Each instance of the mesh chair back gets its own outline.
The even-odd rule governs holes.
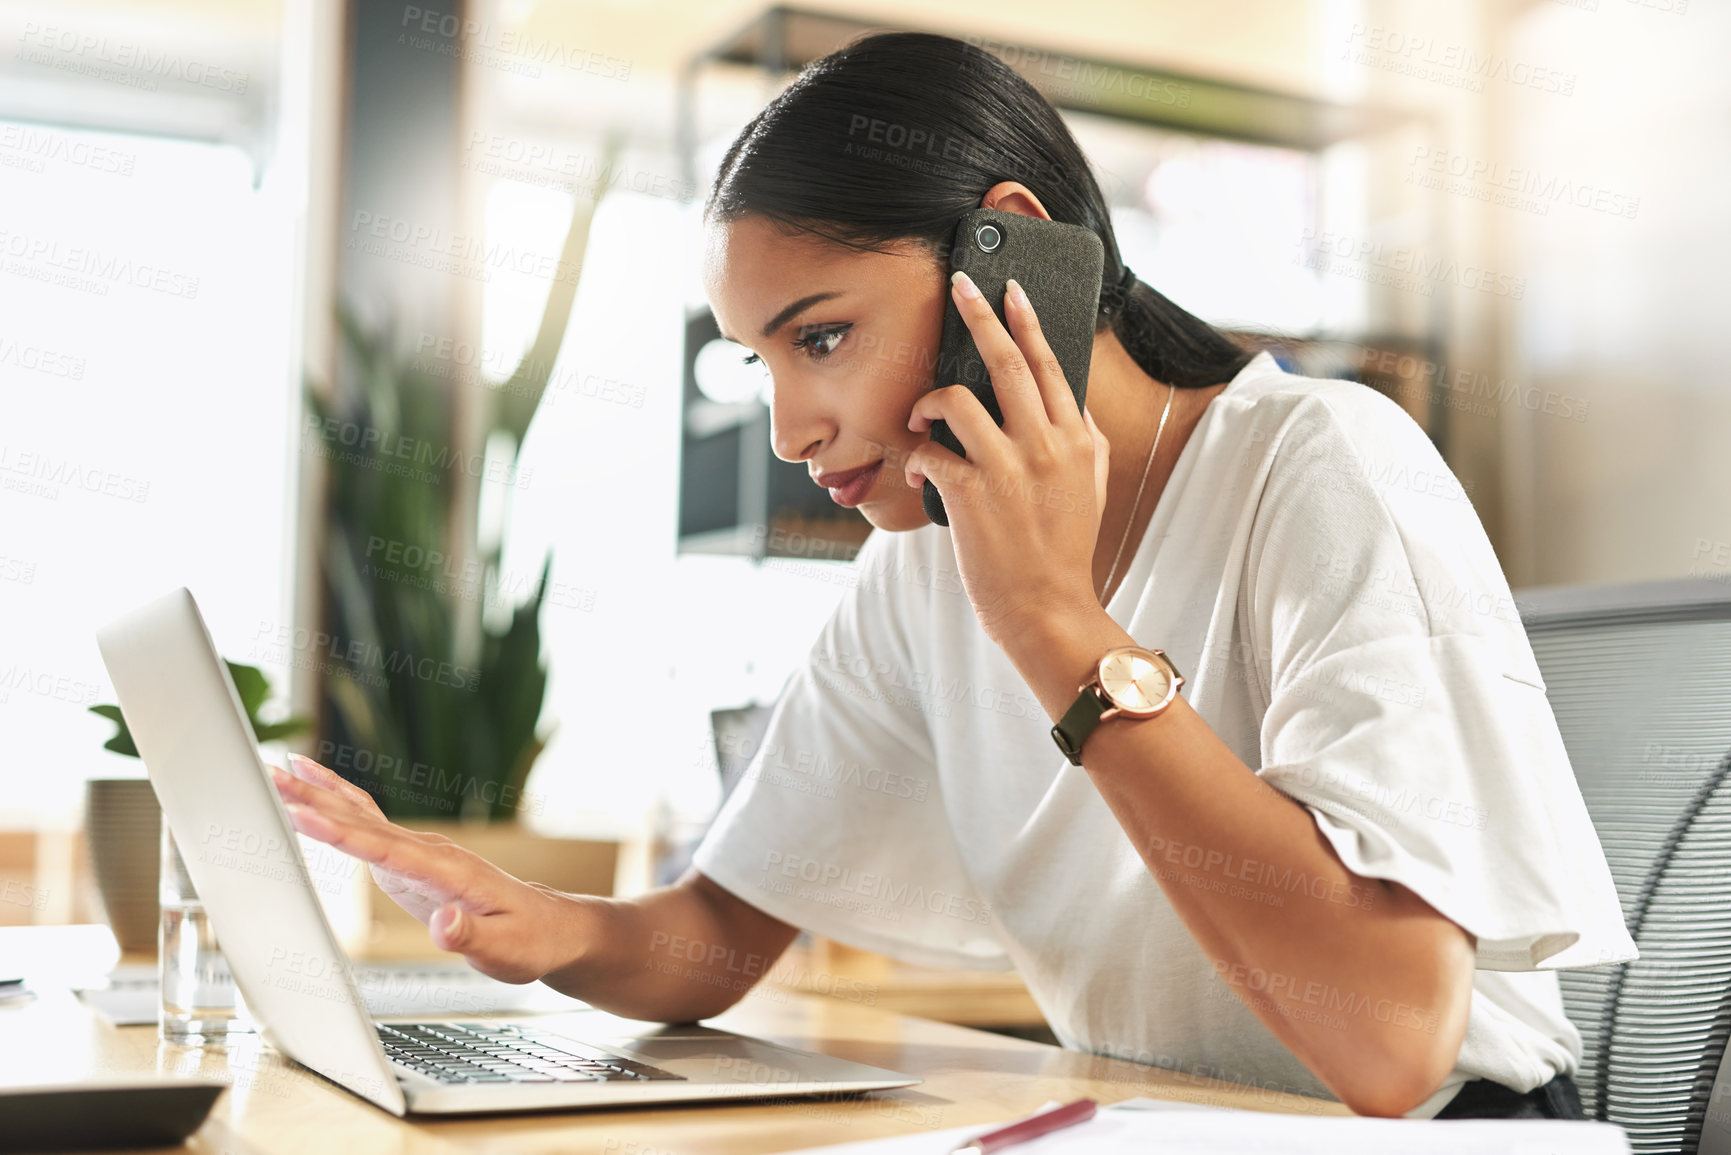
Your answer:
[[[1631,963],[1559,973],[1566,1009],[1583,1036],[1583,1063],[1577,1078],[1587,1115],[1624,1126],[1634,1151],[1708,1155],[1731,1151],[1731,1071],[1724,1086],[1718,1078],[1731,1028],[1731,585],[1693,579],[1606,587],[1558,587],[1522,591],[1516,598],[1572,765],[1613,875],[1627,922],[1642,956]]]

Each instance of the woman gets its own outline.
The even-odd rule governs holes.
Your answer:
[[[1613,962],[1635,955],[1507,586],[1472,507],[1422,431],[1391,401],[1357,383],[1302,379],[1242,350],[1135,278],[1121,261],[1100,191],[1058,114],[993,56],[950,38],[898,33],[866,38],[813,65],[748,125],[726,155],[707,206],[706,288],[721,328],[771,374],[774,449],[873,523],[850,590],[778,702],[762,749],[678,884],[628,901],[565,894],[517,880],[441,838],[391,826],[363,792],[304,759],[275,777],[300,830],[370,862],[379,885],[429,926],[434,943],[507,982],[538,980],[627,1017],[680,1021],[718,1014],[775,961],[800,927],[922,963],[1019,969],[1064,1045],[1227,1079],[1339,1099],[1364,1114],[1578,1116],[1579,1036],[1563,1015],[1552,967]],[[1010,293],[1007,330],[964,276],[951,283],[944,248],[961,213],[980,206],[1085,225],[1103,239],[1107,261],[1084,412],[1079,412],[1030,307]],[[1119,647],[1162,648],[1188,680],[1158,713],[1106,715],[1087,683]],[[982,349],[1006,420],[1000,429],[966,390],[931,380],[947,291]],[[919,498],[928,477],[944,497],[950,528],[929,524]],[[1162,699],[1161,656],[1142,654],[1133,668]],[[968,450],[964,460],[927,439],[943,418]],[[661,960],[676,939],[710,947]]]

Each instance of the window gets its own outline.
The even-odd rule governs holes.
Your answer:
[[[291,320],[295,316],[292,214],[270,182],[255,190],[252,164],[239,149],[134,136],[114,136],[0,122],[0,439],[0,731],[5,737],[0,824],[23,825],[64,821],[76,812],[87,776],[138,776],[142,765],[101,749],[112,727],[85,708],[115,698],[93,638],[100,625],[181,584],[192,588],[226,657],[263,666],[280,694],[287,673],[248,656],[288,623],[290,512],[295,481],[299,382],[291,378]]]

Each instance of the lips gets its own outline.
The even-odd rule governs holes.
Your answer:
[[[880,460],[867,465],[843,472],[819,474],[814,480],[829,490],[832,500],[844,507],[851,508],[863,501],[878,476],[884,461]]]
[[[830,473],[819,473],[814,478],[815,483],[821,487],[828,489],[835,489],[844,487],[867,471],[881,464],[881,459],[853,469]]]

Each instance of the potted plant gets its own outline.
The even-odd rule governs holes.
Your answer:
[[[94,874],[107,918],[121,948],[126,951],[154,951],[159,917],[158,899],[161,856],[160,811],[149,778],[106,778],[87,781],[84,821]],[[312,728],[309,719],[292,716],[270,723],[259,716],[270,695],[270,682],[258,668],[224,660],[258,741],[287,740]],[[103,745],[107,750],[136,759],[140,756],[119,705],[101,704],[89,707],[90,711],[115,723],[118,731]]]
[[[416,830],[437,830],[518,874],[564,889],[611,893],[616,844],[540,838],[517,821],[539,807],[524,784],[549,735],[539,727],[549,673],[541,652],[540,613],[549,593],[550,553],[531,582],[512,579],[502,571],[505,531],[482,547],[477,502],[466,498],[458,468],[503,487],[505,525],[512,493],[521,480],[518,454],[549,381],[575,299],[576,277],[554,277],[535,341],[512,375],[498,383],[463,382],[398,352],[390,332],[365,332],[348,310],[339,308],[338,321],[355,385],[341,394],[307,386],[309,449],[327,462],[328,498],[320,560],[331,645],[318,655],[321,727],[309,755],[368,791],[388,817]],[[421,926],[368,886],[374,953],[411,954],[429,950]],[[593,202],[575,207],[559,268],[579,269],[603,186]],[[479,385],[483,454],[460,436],[454,391]],[[609,170],[621,149],[616,139],[604,159]],[[529,587],[520,601],[513,586]]]

